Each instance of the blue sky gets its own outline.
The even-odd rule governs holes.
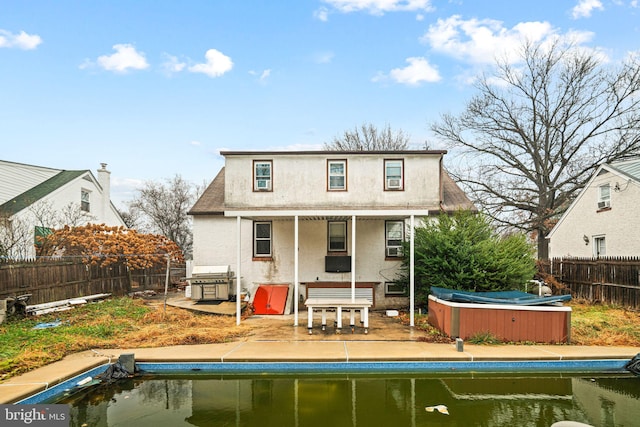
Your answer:
[[[542,41],[556,37],[571,37],[586,48],[593,49],[613,64],[640,50],[640,4],[638,0],[566,0],[562,1],[466,0],[378,0],[214,1],[127,0],[95,1],[3,0],[0,10],[0,144],[3,160],[67,169],[97,169],[104,161],[112,173],[112,198],[119,208],[144,181],[169,179],[178,174],[195,184],[209,183],[224,163],[219,150],[284,150],[317,149],[337,135],[366,122],[410,134],[412,148],[422,148],[427,140],[432,148],[442,148],[428,130],[443,112],[459,113],[473,93],[472,79],[480,72],[489,70],[496,55],[510,55],[523,37]]]

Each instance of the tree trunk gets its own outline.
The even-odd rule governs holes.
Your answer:
[[[543,260],[548,260],[549,256],[549,242],[545,234],[544,230],[538,228],[537,233],[537,258]]]

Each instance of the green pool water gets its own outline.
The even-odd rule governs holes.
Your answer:
[[[560,420],[573,420],[597,426],[640,426],[640,378],[629,375],[547,374],[542,376],[531,374],[466,374],[429,375],[367,374],[277,375],[271,374],[257,375],[163,374],[123,380],[111,385],[98,385],[55,401],[71,405],[71,426],[151,426],[155,427],[166,426],[333,426],[548,426]],[[435,405],[445,405],[449,415],[437,411],[429,412],[424,409]]]

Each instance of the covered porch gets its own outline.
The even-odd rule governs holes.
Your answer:
[[[410,326],[414,326],[415,301],[414,258],[414,229],[418,220],[429,216],[429,210],[386,209],[388,210],[335,210],[295,211],[275,210],[225,211],[223,216],[236,219],[236,271],[235,292],[238,296],[243,290],[243,253],[246,257],[246,248],[241,247],[243,242],[252,241],[253,235],[249,240],[242,226],[242,220],[286,222],[292,223],[292,234],[287,244],[285,253],[280,249],[276,260],[270,262],[277,262],[287,256],[293,261],[289,281],[293,288],[292,308],[294,327],[300,324],[299,313],[305,310],[304,302],[309,298],[310,288],[314,298],[321,297],[347,299],[354,303],[359,298],[370,296],[372,305],[375,301],[375,292],[365,290],[374,288],[379,281],[371,280],[364,266],[372,255],[367,252],[370,245],[366,239],[371,237],[365,232],[358,232],[358,228],[366,229],[365,222],[374,220],[381,221],[389,220],[402,221],[405,225],[404,240],[408,241],[410,249],[409,269],[408,308],[410,315]],[[301,232],[301,224],[307,225],[311,222],[330,222],[343,221],[348,224],[349,236],[342,263],[346,261],[350,264],[340,274],[338,279],[320,279],[320,275],[314,276],[305,265],[305,252],[310,240],[317,240],[317,236]],[[242,308],[240,299],[236,298],[236,323],[240,325]],[[337,290],[341,295],[330,295]],[[384,262],[384,252],[380,256]],[[370,292],[363,296],[362,291]],[[363,239],[362,246],[357,245]],[[316,253],[314,262],[318,262]],[[327,258],[324,262],[333,261]]]

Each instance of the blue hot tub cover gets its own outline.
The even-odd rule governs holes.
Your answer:
[[[455,302],[492,304],[527,305],[558,305],[565,301],[571,300],[571,295],[555,295],[543,297],[516,290],[509,291],[478,292],[455,290],[431,286],[431,294],[437,298],[443,300]]]

